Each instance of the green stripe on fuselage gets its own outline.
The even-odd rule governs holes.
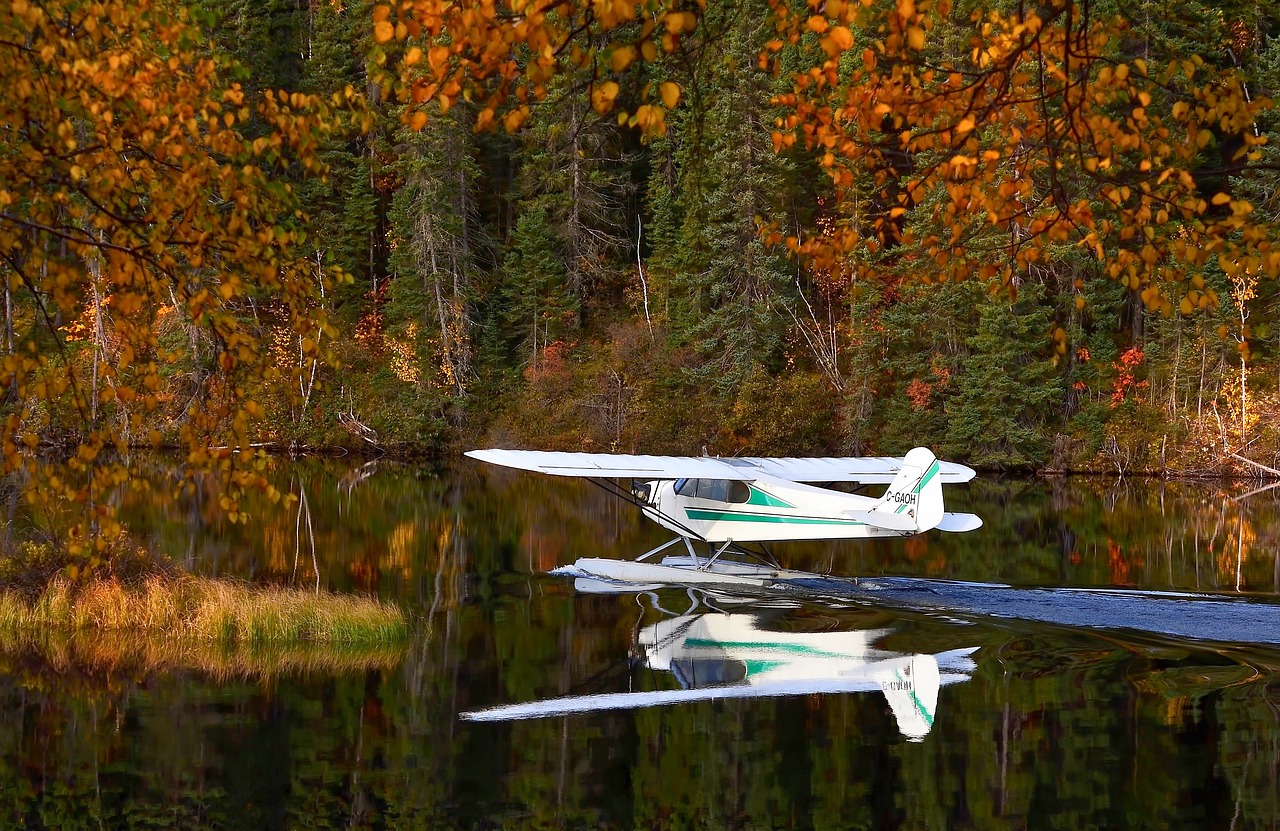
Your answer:
[[[690,520],[711,521],[730,521],[783,524],[858,526],[864,524],[856,520],[833,518],[798,517],[764,514],[758,514],[729,511],[686,508],[686,515]]]
[[[770,507],[793,508],[796,507],[784,501],[753,486],[749,485],[750,497],[745,504],[766,506]]]
[[[895,670],[894,673],[896,679],[904,686],[910,684],[909,696],[912,703],[929,728],[932,728],[934,721],[934,716],[928,710],[915,691],[915,686],[913,682],[907,682],[900,671]]]

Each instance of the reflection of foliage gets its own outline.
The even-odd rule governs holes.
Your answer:
[[[64,688],[73,676],[90,689],[118,677],[145,678],[187,669],[221,682],[250,679],[261,680],[300,675],[330,676],[392,669],[403,660],[406,642],[371,646],[343,642],[241,645],[213,641],[138,635],[134,632],[18,632],[0,629],[0,651],[5,657],[6,675],[40,687],[45,685],[40,676],[57,677]]]

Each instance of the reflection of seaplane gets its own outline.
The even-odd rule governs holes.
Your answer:
[[[970,481],[975,471],[962,465],[938,461],[928,448],[915,448],[903,458],[756,458],[680,457],[508,450],[474,450],[465,455],[493,464],[561,476],[584,477],[637,504],[646,516],[680,536],[640,556],[634,564],[595,559],[591,572],[614,579],[668,579],[670,569],[708,571],[726,551],[763,556],[774,562],[766,550],[753,550],[749,544],[789,540],[815,540],[904,537],[935,529],[960,533],[981,527],[981,519],[972,514],[944,512],[942,484]],[[666,557],[660,565],[636,569],[638,563],[682,541],[689,556]],[[888,484],[879,499],[819,486]],[[704,544],[708,552],[700,558],[693,543]],[[629,489],[617,484],[617,479],[631,479]],[[622,578],[618,569],[625,567],[628,577]]]
[[[640,708],[712,699],[881,691],[890,705],[902,735],[920,741],[932,728],[940,686],[967,680],[974,667],[969,648],[935,654],[903,654],[878,648],[876,644],[888,633],[885,629],[811,632],[790,632],[766,628],[768,619],[762,611],[726,612],[713,610],[668,618],[638,631],[637,646],[648,668],[673,675],[680,689],[572,696],[464,713],[463,718],[478,721],[515,720],[606,710]]]

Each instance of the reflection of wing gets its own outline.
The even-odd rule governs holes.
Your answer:
[[[692,703],[697,701],[882,691],[888,700],[901,732],[908,740],[919,741],[931,730],[937,703],[938,687],[967,681],[975,666],[968,656],[974,649],[961,649],[935,655],[908,655],[894,660],[874,662],[853,667],[833,678],[793,679],[762,684],[729,683],[693,688],[570,696],[464,712],[459,716],[466,721],[509,721],[611,710],[634,709]]]
[[[465,455],[489,463],[552,475],[609,478],[662,479],[694,478],[744,480],[771,477],[788,481],[813,483],[850,482],[869,484],[888,484],[901,468],[902,459],[889,457],[808,458],[753,458],[664,456],[490,449],[469,451]],[[940,462],[941,481],[948,483],[967,482],[975,476],[973,469],[954,463]]]

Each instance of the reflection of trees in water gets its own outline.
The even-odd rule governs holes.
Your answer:
[[[217,683],[191,662],[162,669],[163,656],[140,655],[109,667],[96,644],[75,645],[79,659],[41,645],[0,650],[0,808],[10,817],[40,817],[39,825],[130,827],[152,821],[211,827],[590,827],[594,828],[861,827],[1035,827],[1051,816],[1064,827],[1127,827],[1135,816],[1152,826],[1260,827],[1276,820],[1271,766],[1280,731],[1267,691],[1280,656],[1266,649],[1227,652],[1032,626],[964,626],[909,618],[894,636],[893,649],[941,648],[981,642],[977,671],[967,684],[944,688],[934,728],[923,743],[903,742],[883,702],[874,696],[818,696],[732,701],[495,725],[458,722],[457,712],[527,691],[545,695],[602,675],[616,684],[640,683],[624,660],[637,610],[630,597],[571,597],[563,593],[531,598],[500,596],[441,604],[430,613],[434,629],[402,657],[363,666],[307,663],[262,674],[236,669]],[[788,627],[837,627],[881,622],[882,612],[800,609]],[[114,646],[126,657],[139,647],[126,642]]]

